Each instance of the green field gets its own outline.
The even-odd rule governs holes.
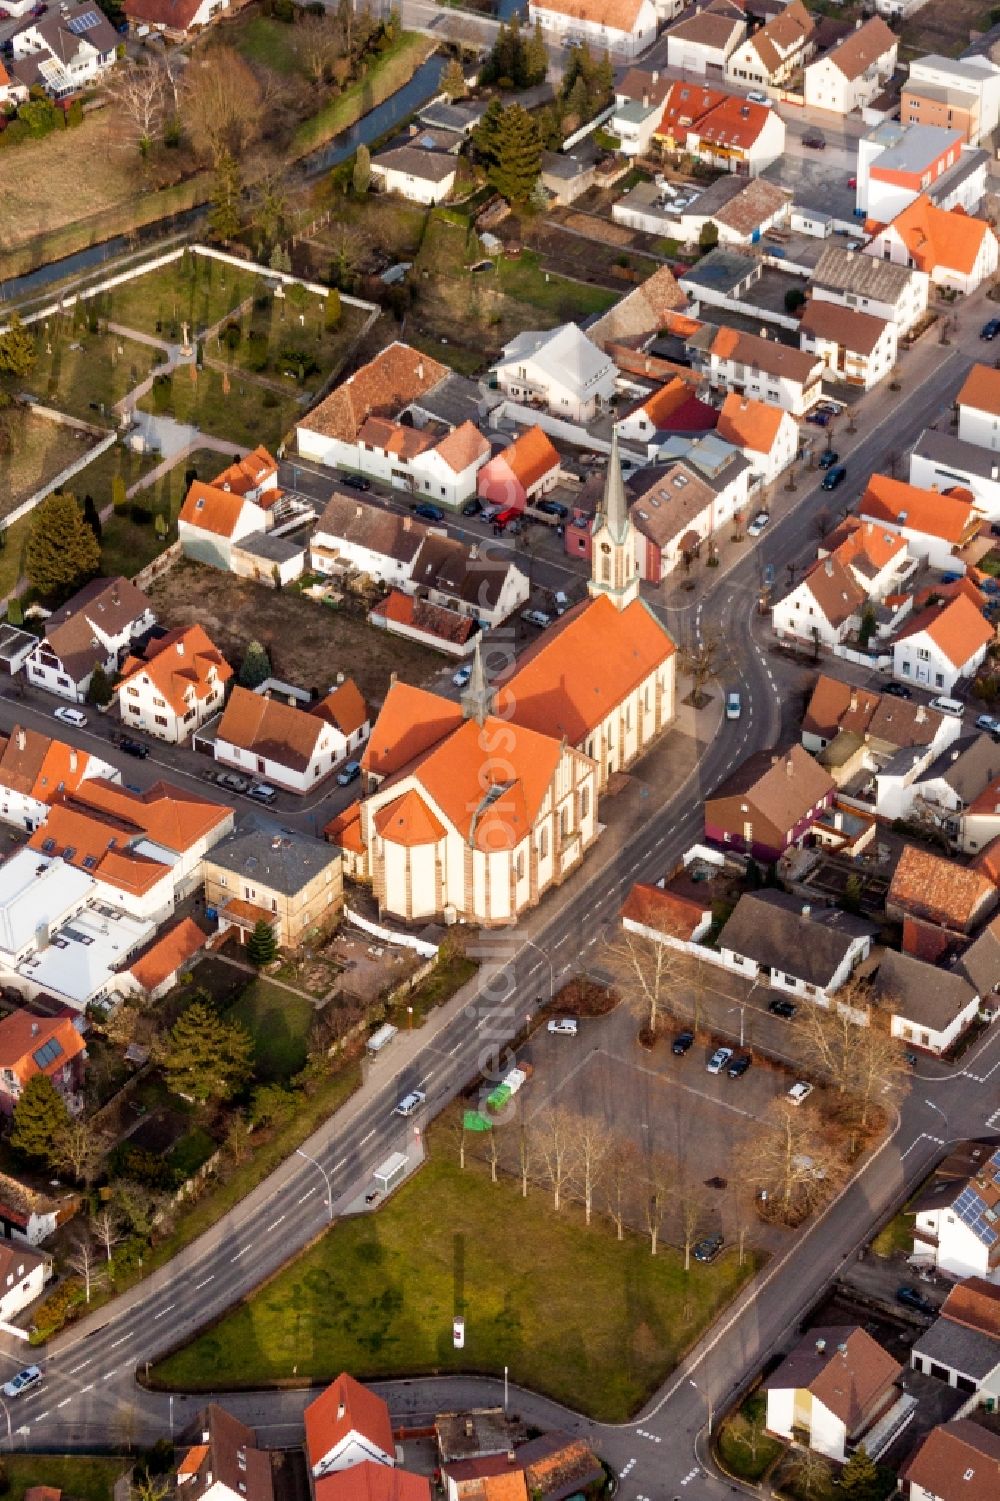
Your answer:
[[[199,370],[192,364],[179,368],[159,386],[155,386],[138,404],[142,409],[167,415],[182,423],[188,423],[213,436],[250,448],[263,444],[273,451],[304,409],[295,396],[269,390],[237,370],[231,374],[208,367]]]
[[[156,351],[140,343],[114,335],[91,334],[87,329],[75,329],[69,318],[54,321],[36,340],[36,363],[24,386],[41,400],[68,414],[99,425],[113,426],[112,406],[144,379],[161,357]]]
[[[186,254],[176,260],[121,285],[95,299],[101,317],[168,341],[179,339],[182,333],[181,323],[186,319],[192,339],[217,322],[261,287],[261,281],[256,272],[231,266],[206,256]]]
[[[460,1370],[499,1373],[508,1364],[511,1379],[610,1421],[624,1421],[641,1404],[754,1269],[750,1262],[740,1269],[734,1253],[684,1274],[681,1254],[670,1247],[653,1259],[646,1240],[630,1236],[620,1243],[610,1225],[596,1221],[587,1229],[576,1208],[554,1215],[548,1196],[534,1191],[525,1201],[509,1179],[492,1184],[484,1169],[461,1171],[436,1133],[431,1161],[376,1214],[342,1222],[244,1305],[157,1367],[156,1379],[163,1386],[193,1390],[251,1387],[278,1380],[327,1381],[346,1368],[362,1380]],[[452,1349],[452,1317],[459,1312],[466,1318],[466,1349]]]
[[[310,1001],[260,977],[251,983],[227,1013],[227,1019],[243,1024],[255,1039],[255,1078],[261,1082],[286,1082],[305,1067],[310,1029],[316,1012]]]
[[[44,1485],[62,1489],[68,1501],[112,1501],[115,1482],[129,1467],[128,1461],[114,1456],[14,1454],[0,1458],[0,1474],[6,1474],[9,1485],[2,1491],[6,1501],[22,1501],[26,1490],[33,1486]]]

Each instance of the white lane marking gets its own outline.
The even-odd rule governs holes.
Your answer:
[[[193,1290],[199,1290],[207,1285],[214,1280],[214,1274],[211,1274],[195,1285]]]
[[[35,1415],[35,1421],[40,1422],[47,1418],[49,1414],[49,1410],[48,1409],[43,1412]]]
[[[300,1205],[317,1192],[317,1188],[312,1187],[297,1200]]]
[[[330,1171],[335,1173],[344,1167],[347,1161],[345,1156],[338,1161]]]
[[[249,1244],[238,1251],[231,1257],[231,1262],[239,1259],[246,1254],[252,1249],[252,1244]]]
[[[176,1305],[172,1304],[166,1307],[159,1312],[153,1315],[153,1321],[157,1321],[173,1310]]]
[[[57,1404],[57,1409],[60,1410],[69,1404],[72,1399],[68,1397]]]
[[[92,1362],[93,1356],[91,1358],[70,1369],[67,1374],[72,1375],[86,1368]]]
[[[114,1368],[105,1373],[101,1380],[107,1381],[111,1379],[116,1376],[117,1372],[117,1368]]]
[[[124,1335],[110,1344],[109,1348],[113,1349],[118,1347],[132,1337],[131,1332]]]
[[[81,1395],[90,1391],[93,1390],[94,1383],[92,1382],[85,1386],[80,1389],[80,1393]]]
[[[422,1081],[423,1086],[427,1087],[426,1086],[434,1076],[437,1070],[432,1070],[425,1075]]]
[[[285,1215],[281,1215],[267,1227],[265,1233],[269,1233],[280,1226],[285,1221]]]
[[[363,1146],[375,1136],[376,1132],[375,1127],[360,1141],[360,1146]]]

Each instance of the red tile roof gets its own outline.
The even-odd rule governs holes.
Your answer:
[[[940,1501],[995,1501],[1000,1493],[1000,1436],[969,1419],[960,1419],[935,1427],[905,1465],[900,1478]]]
[[[11,1070],[22,1086],[32,1077],[40,1072],[50,1076],[58,1072],[70,1061],[85,1051],[85,1044],[68,1016],[46,1018],[34,1016],[25,1011],[17,1010],[0,1020],[0,1070]],[[59,1050],[56,1056],[39,1063],[38,1055],[49,1042],[55,1043]]]
[[[180,970],[183,964],[204,948],[208,937],[191,918],[184,918],[160,937],[130,965],[130,972],[136,981],[144,990],[151,991]]]
[[[906,845],[893,874],[886,901],[909,911],[918,918],[922,917],[960,931],[966,930],[986,909],[996,890],[994,883],[981,873],[914,845]]]
[[[559,454],[550,440],[540,427],[533,426],[522,433],[498,456],[504,461],[524,489],[528,490],[560,464]]]
[[[923,633],[940,649],[955,667],[961,668],[995,637],[994,627],[965,595],[958,595],[942,604],[931,606],[910,619],[894,638],[896,642]]]
[[[221,684],[225,684],[232,676],[232,668],[214,645],[200,624],[176,628],[162,637],[150,641],[141,655],[128,657],[122,667],[121,676],[115,690],[119,695],[132,679],[142,677],[148,680],[177,716],[183,717],[191,706],[189,698],[196,702],[205,699]]]
[[[707,909],[691,899],[647,883],[636,883],[632,888],[622,909],[622,918],[688,942]]]
[[[974,364],[956,398],[956,403],[960,406],[967,405],[995,416],[1000,416],[1000,372],[993,367],[982,364]]]
[[[906,529],[945,540],[958,545],[978,530],[979,521],[970,504],[949,494],[925,489],[879,474],[872,474],[861,499],[859,510],[862,517],[898,525]]]
[[[435,387],[449,375],[447,367],[401,341],[395,341],[339,386],[302,420],[302,426],[308,430],[349,443],[355,442],[366,419],[375,416],[393,419],[411,402]]]
[[[917,269],[929,273],[941,268],[968,275],[972,272],[986,238],[995,234],[989,222],[968,215],[960,207],[952,210],[942,210],[924,194],[920,194],[886,227],[896,231]]]
[[[370,1461],[363,1461],[356,1465],[320,1478],[315,1482],[314,1493],[315,1501],[431,1501],[430,1481],[425,1477]]]
[[[397,680],[392,682],[361,759],[362,766],[365,771],[381,777],[392,775],[442,740],[462,723],[463,715],[460,706],[433,693]]]
[[[393,1435],[387,1403],[346,1373],[342,1373],[324,1392],[307,1406],[304,1413],[307,1454],[310,1466],[314,1468],[334,1448],[353,1432],[357,1432],[388,1455],[394,1455]]]

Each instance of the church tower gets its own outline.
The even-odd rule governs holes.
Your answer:
[[[635,528],[629,516],[618,449],[617,431],[613,431],[612,444],[602,501],[596,515],[592,538],[592,573],[589,589],[592,596],[607,595],[618,610],[622,611],[638,597],[640,580],[637,556]]]
[[[481,634],[477,636],[469,681],[460,698],[463,714],[466,719],[475,719],[481,726],[492,711],[493,701],[493,693],[487,682],[482,660]]]

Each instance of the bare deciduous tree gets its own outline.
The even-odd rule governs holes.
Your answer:
[[[615,988],[619,990],[632,1010],[640,1015],[644,1033],[655,1038],[662,1017],[675,1009],[680,982],[685,970],[685,961],[679,951],[640,934],[623,928],[608,946],[603,957],[613,971]]]
[[[105,1253],[106,1261],[110,1263],[113,1248],[121,1240],[121,1222],[118,1214],[112,1205],[105,1205],[92,1217],[92,1223],[95,1235]]]
[[[829,1490],[832,1474],[830,1463],[823,1455],[807,1447],[796,1451],[791,1466],[802,1494],[810,1501],[815,1497],[826,1494]]]
[[[633,1144],[616,1137],[609,1150],[605,1164],[603,1201],[608,1214],[615,1226],[618,1240],[623,1240],[631,1189],[639,1176],[637,1169],[637,1156]]]
[[[704,689],[708,682],[718,676],[722,663],[722,641],[714,635],[704,634],[681,650],[678,662],[679,670],[692,680],[692,699],[696,708],[703,704]]]
[[[184,118],[195,145],[216,164],[228,157],[239,160],[260,130],[263,108],[262,89],[254,72],[233,48],[219,46],[208,50],[192,59],[186,71],[182,100]]]
[[[604,1121],[597,1118],[585,1117],[580,1122],[577,1135],[577,1145],[579,1160],[579,1184],[584,1207],[585,1223],[590,1225],[595,1193],[601,1183],[610,1147],[607,1127]]]
[[[496,1129],[492,1129],[486,1133],[487,1139],[486,1146],[490,1169],[491,1181],[495,1184],[498,1180],[499,1150],[499,1138]]]
[[[532,1120],[532,1131],[538,1156],[543,1166],[547,1183],[553,1192],[553,1208],[558,1212],[578,1164],[577,1135],[577,1117],[561,1106],[540,1111]]]
[[[308,15],[296,27],[296,47],[307,74],[315,84],[320,84],[328,79],[336,62],[346,52],[346,40],[343,29],[337,17],[327,11],[324,15]]]
[[[645,1162],[642,1186],[645,1200],[644,1215],[645,1225],[650,1238],[652,1256],[657,1254],[658,1242],[667,1208],[673,1180],[673,1166],[670,1160],[661,1154],[653,1152]]]
[[[104,1140],[95,1133],[92,1126],[79,1118],[72,1117],[60,1132],[58,1144],[58,1166],[72,1173],[74,1180],[87,1186],[93,1181],[103,1157]]]
[[[707,1209],[707,1201],[706,1192],[702,1185],[690,1179],[686,1179],[680,1184],[678,1193],[679,1221],[684,1257],[684,1272],[690,1271],[691,1251],[703,1228]]]
[[[106,78],[104,88],[118,108],[125,127],[120,133],[122,143],[146,156],[161,132],[173,94],[166,67],[158,61],[149,60],[119,67]]]
[[[85,1303],[89,1305],[93,1288],[102,1280],[105,1273],[103,1268],[97,1262],[95,1247],[88,1233],[85,1231],[77,1235],[66,1260],[71,1269],[80,1277],[84,1287]]]
[[[786,1222],[793,1222],[809,1212],[843,1175],[843,1161],[828,1140],[818,1113],[785,1098],[773,1100],[758,1128],[742,1145],[736,1156],[735,1170],[755,1191],[762,1192]]]
[[[873,1108],[881,1103],[886,1105],[897,1102],[909,1089],[909,1071],[898,1043],[888,1032],[884,1013],[874,1010],[869,1015],[869,1025],[858,1028],[852,1049],[847,1061],[848,1091],[858,1114],[858,1124],[863,1131],[869,1125]]]

